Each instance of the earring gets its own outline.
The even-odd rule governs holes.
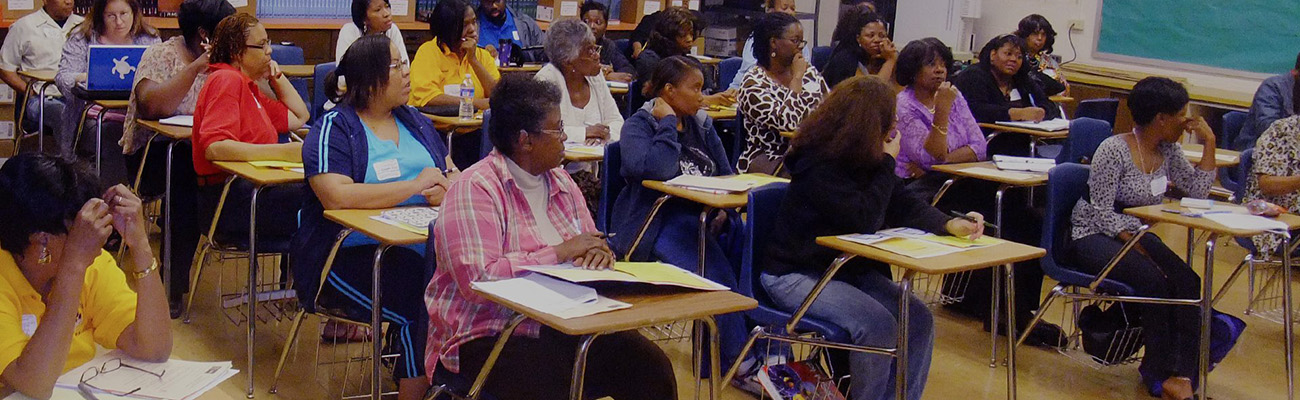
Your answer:
[[[52,257],[49,251],[47,243],[47,239],[43,239],[41,251],[38,260],[38,264],[43,265],[47,265],[52,261]]]
[[[771,58],[773,58],[777,57],[777,56],[776,52],[772,52],[771,54]]]

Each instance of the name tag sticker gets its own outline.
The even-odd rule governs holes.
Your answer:
[[[519,33],[517,30],[512,32],[513,36],[513,38],[515,41],[519,41],[521,40],[519,34]],[[562,11],[562,15],[564,15],[564,11]],[[575,12],[575,16],[576,14],[576,10],[574,10]]]
[[[444,94],[458,97],[460,96],[459,92],[460,92],[460,84],[450,84],[444,86],[443,90]]]
[[[38,326],[39,322],[37,317],[33,314],[25,314],[21,316],[21,327],[24,334],[30,338],[34,335],[34,333]]]
[[[1168,178],[1162,175],[1155,178],[1151,181],[1151,185],[1150,189],[1153,196],[1159,196],[1163,195],[1166,191],[1168,187]]]
[[[1020,92],[1016,89],[1012,89],[1008,94],[1009,98],[1009,101],[1017,101],[1021,100],[1022,97]]]
[[[386,181],[401,177],[401,170],[397,159],[390,159],[374,163],[373,166],[377,179],[381,181]]]

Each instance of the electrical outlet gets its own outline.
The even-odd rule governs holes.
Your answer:
[[[1083,20],[1079,19],[1073,19],[1069,21],[1069,26],[1071,30],[1080,31],[1084,30],[1084,24]]]

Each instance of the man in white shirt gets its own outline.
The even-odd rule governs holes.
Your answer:
[[[17,72],[27,70],[57,70],[65,40],[73,28],[82,22],[84,18],[73,14],[73,0],[46,0],[43,7],[15,21],[11,26],[0,50],[0,79],[14,90],[18,100],[23,101],[23,94],[26,89],[26,82]],[[57,88],[52,86],[44,93],[48,97],[44,103],[45,129],[57,133],[63,110],[63,103]],[[41,96],[25,99],[26,115],[23,131],[32,132],[37,130],[39,108],[42,104]]]

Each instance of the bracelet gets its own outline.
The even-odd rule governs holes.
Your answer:
[[[159,263],[156,258],[154,258],[150,267],[142,271],[131,272],[132,280],[139,281],[148,276],[159,268]]]
[[[933,125],[933,128],[937,130],[940,134],[945,136],[948,135],[948,128],[946,127],[941,128],[937,125]]]

